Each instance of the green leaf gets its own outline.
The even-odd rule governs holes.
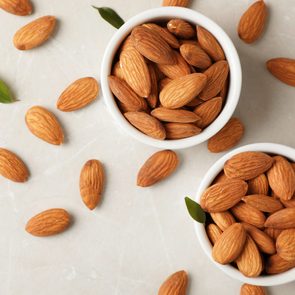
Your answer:
[[[206,215],[205,213],[199,204],[188,197],[185,197],[185,201],[187,208],[188,211],[191,217],[196,221],[200,223],[205,223],[206,219]]]
[[[118,29],[124,24],[124,20],[112,9],[108,7],[99,7],[91,6],[95,9],[97,9],[102,18],[112,25],[113,26]]]
[[[0,103],[12,103],[14,100],[12,95],[7,85],[1,80],[0,81]]]

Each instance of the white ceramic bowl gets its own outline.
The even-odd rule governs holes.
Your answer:
[[[190,9],[178,7],[162,7],[145,11],[135,16],[128,21],[114,34],[107,47],[103,58],[101,70],[101,86],[105,103],[112,116],[125,131],[134,138],[144,143],[155,147],[169,149],[178,149],[190,147],[204,142],[218,132],[228,121],[231,117],[237,105],[240,95],[242,77],[239,57],[235,48],[231,40],[225,32],[213,21],[201,14]],[[140,132],[127,121],[120,111],[116,103],[108,84],[108,75],[110,75],[114,56],[122,42],[135,26],[148,22],[168,20],[173,18],[180,18],[188,21],[193,24],[197,24],[209,30],[217,39],[221,45],[225,53],[230,69],[230,83],[228,95],[226,103],[221,113],[215,121],[203,131],[199,134],[186,139],[172,140],[160,140],[154,139]]]
[[[281,274],[265,276],[261,276],[256,278],[250,278],[246,277],[234,267],[229,265],[222,265],[214,261],[211,254],[212,250],[212,246],[210,242],[206,233],[204,225],[195,222],[195,230],[202,248],[213,263],[224,272],[233,278],[243,282],[255,285],[265,286],[269,286],[278,285],[294,281],[295,279],[295,268]],[[218,160],[208,171],[204,177],[199,187],[195,198],[198,203],[200,202],[201,196],[205,189],[209,187],[212,182],[219,173],[223,168],[225,162],[234,155],[241,152],[250,151],[259,151],[269,153],[278,154],[284,156],[290,160],[295,161],[295,149],[282,145],[270,143],[258,143],[244,146],[236,149],[228,153]]]

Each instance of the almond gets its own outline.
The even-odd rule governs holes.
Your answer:
[[[180,46],[178,39],[172,34],[171,34],[167,28],[164,28],[156,24],[152,23],[150,23],[142,25],[150,29],[161,36],[171,47],[175,48],[179,48]]]
[[[277,229],[269,227],[270,228],[266,228],[264,229],[264,233],[265,233],[274,240],[276,240],[278,236],[279,236],[282,231],[281,229]]]
[[[217,153],[225,151],[233,147],[238,144],[239,140],[240,141],[244,134],[244,126],[242,122],[237,118],[231,118],[225,126],[217,133],[212,137],[209,139],[208,144],[208,149],[210,152]]]
[[[269,187],[268,181],[266,176],[264,175],[266,174],[262,174],[248,181],[248,194],[257,194],[268,195]]]
[[[205,128],[209,125],[216,119],[220,112],[222,107],[222,101],[221,97],[215,97],[199,105],[194,109],[194,113],[200,117],[202,119],[196,124],[201,128]]]
[[[243,198],[242,200],[247,204],[259,210],[259,211],[272,213],[282,209],[284,207],[283,206],[280,201],[268,196],[260,194],[255,194],[253,195],[248,195],[244,197]]]
[[[178,38],[189,39],[193,38],[195,36],[195,32],[192,26],[187,22],[181,19],[172,19],[167,23],[167,27],[169,31],[178,37]]]
[[[147,28],[143,26],[138,26],[132,30],[131,37],[133,43],[135,47],[143,56],[152,61],[159,64],[172,64],[176,63],[175,56],[173,51],[167,42],[158,34]]]
[[[194,74],[187,75],[171,81],[168,85],[166,85],[160,93],[160,100],[161,104],[165,107],[174,109],[179,108],[185,105],[191,101],[195,97],[200,93],[205,86],[207,80],[206,75],[198,73],[192,73]]]
[[[224,166],[224,171],[227,177],[232,178],[236,178],[244,180],[248,180],[256,177],[261,174],[265,172],[271,167],[273,163],[273,158],[268,155],[264,153],[260,152],[243,152],[238,154],[237,154],[227,161]]]
[[[57,208],[55,209],[50,209],[42,212],[36,215],[29,220],[26,225],[26,231],[31,234],[35,236],[42,237],[54,235],[62,232],[68,228],[70,224],[70,219],[71,219],[69,214],[66,210]]]
[[[241,288],[240,295],[268,295],[263,287],[247,284],[243,284]]]
[[[212,63],[210,58],[204,50],[198,46],[191,44],[182,44],[180,48],[180,52],[183,57],[186,61],[188,63],[193,66],[194,66],[203,70],[206,69],[211,66]]]
[[[200,117],[193,112],[185,110],[179,109],[178,109],[173,110],[162,107],[161,107],[154,109],[151,113],[151,115],[162,121],[166,122],[185,123],[192,123],[200,120]]]
[[[112,71],[112,75],[115,76],[120,79],[123,80],[125,79],[120,64],[119,60],[118,63],[117,61],[113,67]]]
[[[288,201],[280,200],[283,205],[288,208],[293,207],[294,209],[295,205],[295,198],[294,195],[292,199]]]
[[[231,211],[236,218],[240,221],[253,225],[259,228],[263,228],[264,227],[265,219],[266,219],[264,214],[260,211],[253,207],[241,202],[232,208],[231,207]]]
[[[97,160],[90,160],[85,163],[82,169],[80,175],[80,193],[83,201],[86,206],[92,211],[99,203],[101,199],[101,195],[104,187],[105,177],[104,170],[102,164]]]
[[[139,130],[145,134],[156,139],[164,140],[166,137],[166,133],[164,128],[160,121],[146,113],[142,112],[128,112],[124,114],[124,115],[129,122]]]
[[[164,76],[166,76],[171,79],[176,79],[183,76],[189,75],[191,72],[189,65],[187,63],[181,55],[176,51],[174,51],[174,54],[176,59],[176,63],[172,65],[163,64],[159,64],[157,65],[160,71],[166,75]]]
[[[212,213],[210,214],[213,220],[219,228],[223,231],[225,230],[230,226],[236,222],[232,214],[229,211],[226,211],[222,212]]]
[[[26,182],[29,176],[29,173],[27,168],[23,161],[15,154],[12,152],[6,149],[2,148],[0,148],[0,175],[11,180],[15,182]]]
[[[187,290],[188,281],[188,277],[186,272],[184,271],[178,271],[167,278],[164,282],[159,289],[158,294],[159,295],[185,295]]]
[[[222,230],[215,224],[212,223],[210,224],[206,227],[206,232],[208,237],[212,244],[213,245],[214,245],[221,235],[222,234]]]
[[[284,157],[280,156],[273,157],[274,161],[272,166],[267,173],[269,184],[274,193],[281,199],[286,201],[291,199],[295,192],[295,173],[292,166]]]
[[[213,185],[206,189],[201,198],[201,207],[206,211],[211,213],[214,212],[222,212],[227,210],[236,205],[242,198],[246,193],[248,188],[247,183],[241,180],[234,180],[226,180],[222,182]]]
[[[295,59],[283,58],[276,58],[268,60],[266,64],[267,68],[271,74],[284,83],[285,83],[291,86],[295,86]]]
[[[161,92],[165,86],[166,86],[173,80],[169,78],[164,78],[160,80],[159,83],[159,91]]]
[[[98,95],[99,89],[97,81],[91,77],[86,77],[77,80],[67,87],[62,93],[59,98],[57,102],[57,108],[62,111],[67,112],[75,111],[84,107],[94,101]]]
[[[55,27],[56,22],[56,18],[53,16],[44,16],[33,21],[23,27],[16,32],[14,36],[13,41],[15,47],[20,50],[28,50],[39,46],[49,39],[53,32]]]
[[[214,184],[219,183],[225,181],[225,180],[229,180],[229,177],[228,179],[222,170],[215,178],[213,182],[211,183]]]
[[[158,88],[158,83],[157,74],[155,68],[156,67],[152,64],[148,64],[148,66],[151,82],[151,90],[150,94],[146,99],[148,103],[151,108],[155,108],[157,106],[159,98],[157,97],[159,96],[158,93],[159,93]]]
[[[216,38],[208,31],[204,28],[199,26],[197,28],[197,35],[198,41],[203,50],[215,61],[225,60],[225,55],[222,48]]]
[[[229,67],[227,61],[222,60],[215,63],[207,69],[204,73],[207,77],[207,84],[199,95],[202,100],[208,100],[216,96],[222,89],[223,88],[229,73]]]
[[[264,29],[266,21],[267,15],[267,8],[263,0],[259,0],[250,6],[242,16],[239,22],[238,27],[238,34],[241,39],[245,42],[248,43],[252,43],[256,41],[261,35]]]
[[[26,124],[28,128],[34,135],[43,140],[51,144],[56,145],[61,145],[64,141],[64,136],[62,128],[60,124],[53,113],[44,108],[40,106],[34,106],[29,109],[26,114],[25,118]]]
[[[248,235],[247,236],[243,251],[242,251],[240,256],[236,259],[237,266],[241,273],[248,277],[258,277],[261,273],[263,269],[263,265],[262,258],[258,249],[255,243],[252,238]]]
[[[276,241],[276,246],[278,255],[285,260],[291,262],[295,262],[295,229],[293,228],[294,229],[289,229],[282,231],[282,232],[278,237]]]
[[[267,274],[274,275],[272,274],[277,274],[285,272],[294,267],[295,267],[295,261],[289,262],[291,261],[287,261],[282,258],[277,254],[273,254],[275,255],[270,256],[267,260],[265,269]]]
[[[212,253],[213,259],[217,262],[221,264],[227,264],[232,262],[237,259],[243,250],[246,240],[246,232],[243,227],[240,223],[235,223],[226,229],[221,235],[216,242],[213,247]]]
[[[283,209],[274,213],[268,217],[265,223],[265,227],[269,227],[277,229],[284,229],[295,228],[295,208],[286,208],[284,209]]]
[[[147,108],[147,104],[145,100],[141,97],[138,96],[129,86],[124,80],[122,80],[115,76],[109,76],[108,79],[109,85],[112,92],[116,97],[128,110],[129,111],[139,111],[146,110]]]
[[[219,94],[220,97],[222,97],[223,104],[225,102],[227,97],[229,85],[229,77],[228,77],[225,82],[224,85],[221,90]]]
[[[31,14],[33,9],[30,0],[0,0],[0,8],[12,14],[23,16],[29,15]]]
[[[172,140],[185,138],[193,136],[199,134],[202,130],[193,124],[187,123],[167,123],[166,122],[165,127],[167,138]]]
[[[197,97],[195,98],[194,98],[187,104],[186,105],[187,107],[191,107],[193,108],[205,102],[203,101]]]
[[[144,58],[133,46],[129,46],[129,47],[123,50],[120,55],[120,66],[125,80],[135,93],[141,97],[149,97],[151,90],[151,79],[149,70]]]
[[[143,187],[147,187],[152,185],[168,177],[174,172],[178,165],[179,161],[176,153],[170,150],[164,150],[155,153],[145,162],[138,173],[137,178],[137,185]]]
[[[260,230],[254,226],[250,224],[246,223],[243,223],[243,225],[247,232],[255,242],[259,249],[263,252],[271,255],[275,253],[276,253],[276,249],[274,241],[268,234]]]
[[[188,7],[190,0],[163,0],[162,6],[175,6]]]

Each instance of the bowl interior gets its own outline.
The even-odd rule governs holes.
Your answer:
[[[202,248],[213,263],[219,268],[233,278],[243,282],[255,285],[267,286],[278,285],[290,282],[295,280],[295,268],[283,273],[275,275],[263,276],[255,278],[249,278],[245,276],[232,266],[228,265],[222,265],[214,261],[211,254],[212,246],[206,233],[205,228],[201,223],[194,222],[197,235]],[[208,171],[204,177],[198,189],[195,200],[199,203],[203,192],[208,187],[223,168],[225,162],[234,155],[246,151],[259,151],[267,153],[275,154],[279,154],[291,160],[291,161],[295,161],[295,149],[283,145],[268,143],[258,143],[244,146],[240,148],[234,150],[230,152],[218,160]]]
[[[132,18],[128,21],[116,32],[107,46],[103,60],[101,71],[101,85],[105,102],[109,110],[118,123],[133,137],[144,143],[161,148],[168,148],[175,149],[184,148],[196,145],[207,140],[219,131],[228,121],[231,117],[235,109],[239,99],[241,87],[241,82],[242,78],[240,61],[236,50],[232,42],[225,32],[215,23],[211,20],[198,12],[186,8],[176,7],[164,7],[146,11]],[[156,22],[168,20],[174,18],[181,18],[193,24],[202,26],[212,33],[220,43],[225,53],[230,69],[230,81],[227,99],[223,109],[216,120],[199,134],[188,138],[176,140],[160,140],[154,139],[144,134],[131,125],[124,117],[118,107],[108,85],[107,77],[111,72],[113,60],[122,42],[130,33],[135,26],[149,22]]]

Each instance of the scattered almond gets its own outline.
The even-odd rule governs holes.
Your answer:
[[[267,295],[266,291],[263,287],[254,285],[247,284],[243,284],[241,288],[240,295]]]
[[[175,6],[188,7],[188,6],[190,2],[190,0],[163,0],[162,6]]]
[[[30,0],[0,0],[0,8],[12,14],[23,16],[29,15],[31,14],[33,9]]]
[[[159,289],[158,294],[159,295],[185,295],[187,290],[188,280],[188,276],[186,272],[184,271],[178,271],[167,278],[164,282]]]

